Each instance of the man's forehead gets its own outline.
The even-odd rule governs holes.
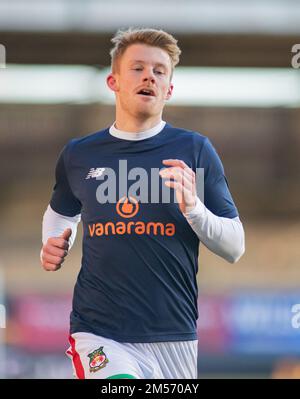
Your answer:
[[[129,46],[125,52],[124,55],[128,63],[139,63],[160,65],[166,67],[171,64],[170,58],[167,52],[159,47],[151,46],[140,44],[134,44]]]
[[[167,62],[156,61],[152,59],[148,60],[138,59],[130,59],[129,62],[131,64],[139,63],[140,64],[152,64],[156,66],[167,67]]]

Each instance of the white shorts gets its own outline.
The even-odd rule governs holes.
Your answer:
[[[66,352],[67,356],[72,360],[74,376],[80,379],[127,379],[131,378],[138,379],[197,379],[197,365],[198,341],[181,341],[149,343],[120,343],[113,340],[89,333],[73,333],[69,338],[70,346]]]

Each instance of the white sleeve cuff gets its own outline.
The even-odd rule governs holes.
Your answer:
[[[188,218],[193,219],[191,218],[197,217],[204,214],[205,205],[202,203],[198,197],[196,197],[196,205],[192,208],[191,209],[187,207],[186,210],[185,216]]]
[[[76,237],[77,231],[77,226],[81,219],[81,214],[76,215],[73,217],[62,215],[56,212],[52,209],[49,204],[43,217],[42,230],[42,241],[45,245],[49,237],[59,237],[63,233],[65,229],[70,228],[72,231],[69,241],[69,250],[72,247]]]

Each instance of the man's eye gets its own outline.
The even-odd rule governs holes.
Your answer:
[[[165,73],[162,71],[157,70],[154,72],[161,75]]]
[[[138,67],[136,68],[134,68],[134,70],[141,71],[143,69]]]

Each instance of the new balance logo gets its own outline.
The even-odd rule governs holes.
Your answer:
[[[105,170],[105,168],[91,168],[87,175],[85,179],[96,178],[100,177],[103,173]]]

